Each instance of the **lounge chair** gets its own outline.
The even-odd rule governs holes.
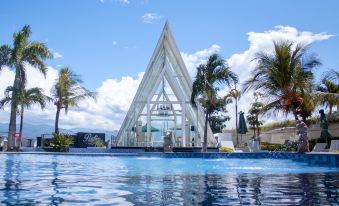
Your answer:
[[[326,152],[326,148],[325,150],[326,146],[326,143],[316,143],[316,144],[313,149],[312,152]]]
[[[248,147],[250,152],[260,152],[260,146],[259,141],[256,141],[252,139],[250,139],[249,141],[248,139],[247,145],[248,143]]]
[[[331,143],[330,147],[329,152],[335,152],[339,151],[339,140],[332,140]]]

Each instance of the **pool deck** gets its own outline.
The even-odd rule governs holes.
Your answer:
[[[339,167],[339,153],[319,152],[302,153],[292,152],[260,152],[256,153],[244,152],[226,153],[214,152],[203,153],[199,152],[188,153],[184,152],[169,153],[159,152],[115,152],[117,153],[109,152],[53,152],[31,151],[25,152],[1,152],[0,154],[25,154],[48,155],[64,155],[87,156],[135,156],[150,157],[173,158],[204,158],[208,159],[215,158],[235,158],[258,159],[291,159],[294,161],[306,162],[311,165],[324,166]]]

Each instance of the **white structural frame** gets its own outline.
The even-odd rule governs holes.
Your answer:
[[[117,137],[117,146],[140,146],[135,144],[136,138],[136,127],[139,123],[140,117],[146,116],[147,127],[146,136],[146,144],[142,145],[141,146],[151,146],[152,115],[155,110],[156,105],[165,103],[170,105],[177,104],[181,106],[181,111],[171,108],[174,118],[176,131],[176,125],[177,115],[181,115],[181,147],[190,146],[193,145],[188,145],[192,138],[187,136],[191,127],[195,129],[194,146],[202,146],[205,115],[201,106],[198,104],[197,108],[193,107],[190,101],[192,90],[192,80],[188,72],[174,39],[168,22],[166,22],[155,49],[153,53],[144,75],[125,118],[119,131]],[[177,99],[176,101],[171,101],[166,92],[159,94],[156,93],[159,86],[165,78]],[[208,145],[213,147],[216,143],[216,141],[208,124]],[[166,101],[160,101],[160,97],[162,94]],[[142,114],[145,107],[146,109],[146,114]],[[152,99],[156,94],[157,96],[156,100]]]

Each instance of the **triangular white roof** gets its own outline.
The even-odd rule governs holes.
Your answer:
[[[126,131],[130,131],[136,124],[137,120],[136,116],[140,115],[148,101],[150,101],[158,88],[162,79],[165,78],[179,101],[186,103],[185,110],[186,118],[196,123],[194,125],[198,130],[200,138],[202,139],[204,126],[204,112],[199,105],[197,110],[190,103],[190,99],[192,91],[192,80],[185,65],[174,39],[168,22],[166,22],[155,49],[153,53],[144,75],[129,109],[117,136],[118,145],[125,146],[123,139],[127,138]],[[209,145],[214,145],[216,141],[213,136],[213,133],[208,125],[208,141]]]

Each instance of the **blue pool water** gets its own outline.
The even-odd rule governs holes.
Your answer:
[[[130,205],[339,205],[339,168],[309,166],[305,163],[279,159],[230,159],[171,158],[137,157],[94,156],[48,155],[38,155],[0,154],[0,205]]]

